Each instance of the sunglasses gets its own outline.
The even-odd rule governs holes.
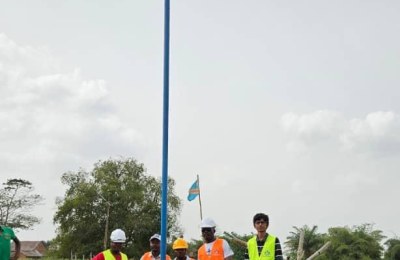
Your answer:
[[[204,232],[211,232],[212,230],[212,228],[202,228],[201,231]]]

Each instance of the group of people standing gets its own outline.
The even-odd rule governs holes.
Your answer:
[[[253,225],[258,233],[247,241],[247,251],[249,260],[283,260],[282,250],[279,239],[271,234],[267,233],[267,229],[269,225],[269,216],[263,213],[257,213],[253,218]],[[204,243],[197,251],[197,260],[233,260],[234,253],[229,244],[225,239],[219,238],[215,236],[216,228],[216,223],[211,218],[206,218],[202,220],[200,227]],[[111,242],[110,249],[104,251],[96,255],[92,260],[127,260],[127,255],[121,252],[122,247],[126,240],[125,233],[120,229],[116,229],[111,234]],[[140,260],[160,260],[160,247],[161,235],[155,234],[149,238],[151,251],[145,253]],[[174,260],[194,260],[188,256],[188,244],[183,238],[179,238],[173,242],[172,248],[175,254]],[[170,256],[166,255],[166,260],[171,260]]]

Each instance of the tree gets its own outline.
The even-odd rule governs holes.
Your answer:
[[[191,239],[193,240],[189,241],[188,242],[189,249],[188,247],[188,253],[187,253],[190,257],[194,259],[198,259],[197,255],[198,251],[198,250],[203,244],[203,240],[201,239]]]
[[[31,182],[21,179],[8,179],[7,182],[2,184],[4,187],[0,189],[0,224],[11,227],[15,229],[21,229],[25,230],[29,229],[36,224],[40,223],[40,219],[37,217],[30,214],[31,210],[43,200],[42,196],[32,193],[34,192],[34,188]]]
[[[368,260],[381,259],[383,249],[380,243],[383,238],[382,231],[378,230],[374,230],[372,224],[365,224],[353,227],[354,228],[342,227],[336,227],[328,229],[328,238],[331,243],[330,247],[317,259],[339,260],[362,259]]]
[[[235,254],[234,258],[237,260],[241,260],[248,259],[247,242],[250,238],[255,236],[251,234],[247,235],[240,235],[234,232],[224,232],[224,235],[222,236],[221,237],[228,241],[231,247]]]
[[[90,173],[83,170],[63,174],[62,183],[68,186],[64,198],[57,200],[58,208],[53,220],[58,226],[57,235],[53,243],[60,257],[69,257],[72,251],[78,255],[87,255],[103,250],[103,241],[105,233],[108,238],[111,231],[116,228],[120,228],[124,230],[127,236],[125,251],[130,257],[138,258],[141,254],[149,249],[148,238],[154,233],[160,231],[161,193],[161,180],[146,174],[144,166],[131,158],[126,159],[99,161]],[[181,201],[174,191],[175,182],[171,177],[168,181],[168,237],[180,231],[177,223],[181,207]],[[108,219],[109,226],[106,231],[106,224]],[[106,213],[109,206],[109,215]]]
[[[386,241],[385,244],[387,247],[387,249],[385,253],[385,260],[400,260],[400,239],[390,239]]]
[[[301,232],[304,232],[304,239],[303,243],[304,259],[308,258],[310,256],[314,253],[321,247],[323,246],[325,239],[324,240],[325,235],[323,234],[317,233],[317,226],[310,227],[305,225],[301,228],[294,226],[295,231],[291,231],[289,236],[285,239],[287,239],[284,243],[288,250],[286,254],[292,259],[296,259],[299,242]]]

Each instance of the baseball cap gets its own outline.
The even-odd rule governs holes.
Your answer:
[[[161,236],[160,235],[156,233],[157,234],[152,235],[149,240],[150,241],[154,239],[156,239],[160,241],[161,241]]]

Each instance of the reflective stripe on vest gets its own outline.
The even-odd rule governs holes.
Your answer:
[[[223,240],[221,239],[216,239],[211,249],[210,254],[208,254],[207,255],[205,243],[199,248],[198,253],[198,260],[224,260]]]
[[[258,250],[256,236],[248,240],[247,245],[249,257],[249,260],[274,260],[275,258],[275,242],[276,238],[273,236],[268,234],[267,240],[265,242],[263,246],[263,248],[260,255],[259,256]]]
[[[109,249],[105,251],[103,251],[103,253],[105,260],[114,260],[116,259],[114,255],[112,254],[110,249]],[[120,251],[121,259],[124,260],[128,260],[127,255],[121,252]]]

